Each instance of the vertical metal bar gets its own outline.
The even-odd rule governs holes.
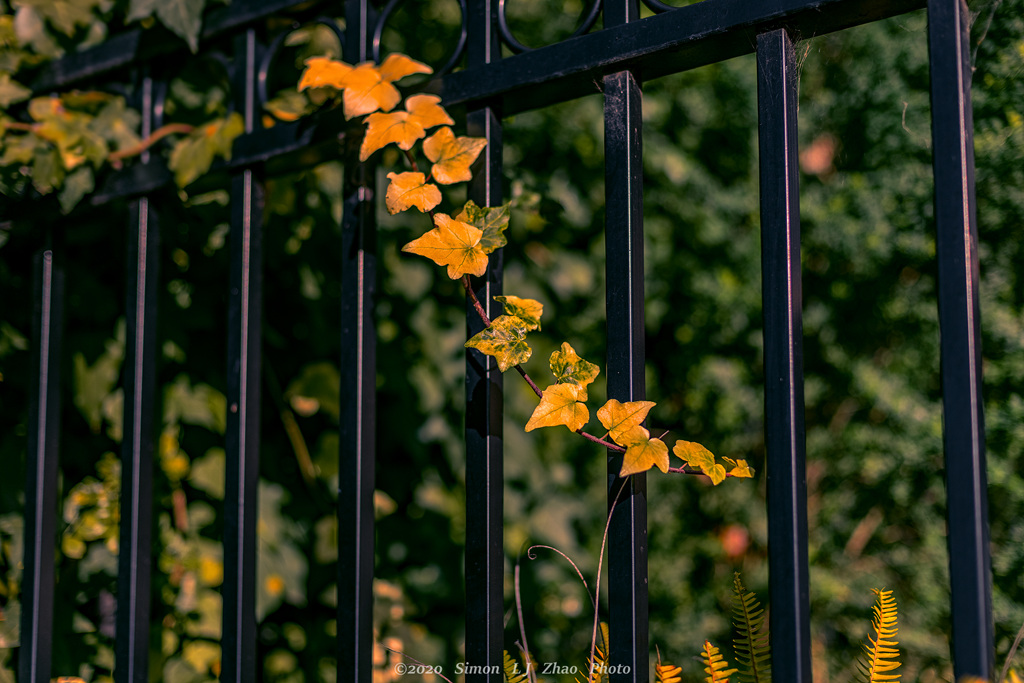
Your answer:
[[[803,375],[797,117],[798,68],[791,38],[781,29],[757,36],[763,300],[765,363],[765,423],[770,580],[771,630],[777,635],[772,644],[773,677],[778,681],[811,682],[809,612]]]
[[[46,683],[50,682],[53,623],[54,570],[58,457],[60,429],[60,361],[64,288],[63,272],[51,249],[36,255],[35,268],[32,367],[36,374],[30,397],[27,447],[23,585],[19,680],[25,683]]]
[[[944,428],[948,514],[954,677],[973,675],[987,679],[993,675],[994,650],[986,468],[983,413],[979,287],[971,88],[970,12],[963,0],[930,0],[928,4],[936,216]]]
[[[621,71],[604,77],[606,230],[607,384],[609,397],[625,402],[645,399],[644,282],[644,255],[642,197],[642,96],[640,79],[631,71]],[[622,464],[622,453],[608,451],[609,509],[617,497],[609,531],[609,615],[610,661],[613,667],[611,681],[649,681],[647,557],[647,486],[645,473],[634,475],[624,480],[618,477]]]
[[[258,502],[262,293],[262,233],[263,187],[254,170],[246,169],[232,175],[231,182],[230,276],[228,322],[228,358],[224,553],[225,577],[223,592],[222,672],[220,680],[235,683],[249,683],[256,680],[257,645],[255,612]],[[255,118],[255,89],[258,44],[254,30],[250,29],[240,37],[236,46],[236,58],[239,68],[236,79],[246,132],[253,131]]]
[[[358,162],[359,139],[348,139],[344,152],[345,174],[342,226],[341,395],[339,520],[338,680],[367,683],[372,680],[374,537],[375,434],[376,422],[376,335],[373,315],[376,283],[377,240],[374,202],[374,173],[372,167]],[[344,59],[351,64],[372,59],[371,39],[377,12],[368,0],[347,0],[346,5],[346,25]]]
[[[149,680],[148,661],[149,647],[153,455],[154,437],[153,424],[156,407],[156,322],[160,255],[157,217],[147,197],[133,201],[130,214],[126,316],[127,335],[124,391],[121,492],[121,515],[119,556],[114,678],[117,683],[144,683]],[[142,133],[145,138],[151,133],[153,80],[147,77],[142,80]]]
[[[465,435],[467,459],[466,483],[467,531],[465,551],[466,595],[466,662],[479,673],[466,674],[467,683],[502,681],[504,556],[503,537],[503,379],[494,358],[469,348],[466,355],[466,416]],[[468,135],[486,138],[487,144],[474,166],[468,197],[481,206],[499,206],[502,200],[502,128],[500,112],[491,106],[467,112]],[[468,68],[485,65],[501,58],[496,20],[498,3],[494,0],[468,3]],[[503,272],[503,251],[498,250],[490,254],[487,273],[473,283],[474,293],[491,319],[500,314],[499,305],[492,297],[502,294]],[[484,326],[467,295],[467,332],[470,337],[483,330]]]
[[[158,293],[159,237],[156,215],[146,197],[132,203],[128,251],[130,268],[127,302],[127,351],[124,386],[124,435],[122,443],[122,489],[118,582],[118,600],[115,651],[115,680],[119,683],[143,683],[149,680],[148,662],[149,644],[153,454],[153,422],[156,405],[156,318]]]

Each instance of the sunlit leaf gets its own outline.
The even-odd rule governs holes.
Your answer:
[[[575,384],[582,389],[581,400],[587,400],[586,387],[595,380],[600,371],[598,366],[583,359],[579,356],[568,342],[563,342],[559,350],[552,353],[549,362],[550,368],[559,383]],[[606,409],[607,405],[598,412],[598,417],[604,421],[601,417],[601,410]],[[636,424],[642,421],[646,414],[646,410],[643,415]]]
[[[589,420],[589,412],[585,404],[577,400],[580,395],[580,387],[570,384],[556,384],[550,386],[542,392],[542,397],[538,406],[534,411],[525,428],[527,432],[540,427],[564,425],[571,431],[575,432],[582,428]]]
[[[481,246],[487,254],[506,245],[507,241],[504,232],[508,225],[510,214],[510,202],[498,207],[480,207],[470,199],[456,218],[479,228],[483,231]]]
[[[391,180],[386,193],[385,201],[389,212],[395,214],[414,206],[422,212],[428,212],[434,209],[441,201],[441,194],[439,188],[432,183],[425,183],[425,177],[423,173],[411,172],[396,173],[391,171],[387,177]]]
[[[649,401],[641,401],[622,403],[615,399],[611,399],[597,411],[598,418],[602,424],[609,432],[612,439],[621,445],[625,445],[620,440],[630,429],[641,424],[646,419],[648,412],[657,404]]]
[[[412,59],[405,55],[398,53],[393,53],[384,60],[379,67],[379,72],[383,80],[390,82],[396,81],[406,76],[419,73],[426,74],[432,73],[432,69],[427,65]]]
[[[699,470],[711,478],[712,482],[717,485],[726,479],[726,471],[724,466],[715,462],[715,457],[709,450],[699,443],[681,440],[677,440],[673,448],[673,453],[679,457],[690,467]]]
[[[728,471],[729,476],[740,478],[753,478],[755,471],[747,464],[746,460],[742,459],[735,460],[729,457],[723,456],[723,460],[732,465],[732,469]]]
[[[495,296],[494,300],[502,303],[506,314],[520,318],[523,322],[527,324],[529,330],[541,330],[540,319],[543,313],[543,306],[539,301],[509,295],[507,296]]]
[[[389,144],[394,143],[398,145],[400,149],[409,150],[417,140],[425,136],[425,132],[423,126],[415,120],[411,119],[408,112],[400,111],[388,113],[373,112],[366,118],[367,128],[360,149],[360,161],[365,161],[371,154]]]
[[[648,430],[638,426],[628,432],[632,437],[623,458],[623,464],[618,476],[623,477],[648,470],[655,465],[663,472],[667,472],[669,467],[668,448],[660,439],[650,438]]]
[[[305,61],[306,67],[299,82],[298,90],[301,91],[307,88],[320,87],[331,87],[340,90],[344,87],[345,76],[354,68],[346,63],[325,57],[313,57]]]
[[[439,265],[447,266],[450,279],[457,279],[466,274],[483,275],[488,265],[488,259],[478,244],[483,232],[472,226],[451,218],[445,214],[435,214],[434,219],[436,227],[419,238],[403,246],[402,250],[427,257]]]
[[[504,372],[515,365],[524,363],[531,357],[532,350],[525,341],[527,332],[531,329],[526,321],[511,315],[502,315],[492,321],[491,326],[477,334],[464,344],[468,348],[474,348],[482,353],[495,357],[500,371]]]
[[[449,184],[466,181],[472,178],[470,167],[487,143],[485,138],[456,137],[450,128],[446,126],[423,142],[423,152],[433,164],[430,175],[440,184]]]
[[[385,80],[372,62],[365,62],[356,66],[342,78],[344,114],[347,120],[379,110],[390,111],[400,102],[401,96],[396,87],[391,84],[390,80]]]
[[[416,121],[425,130],[441,125],[453,125],[454,121],[440,104],[441,98],[435,95],[421,94],[407,97],[405,107],[411,119]]]

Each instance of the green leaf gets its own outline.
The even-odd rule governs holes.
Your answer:
[[[244,132],[244,122],[240,114],[234,112],[226,118],[213,121],[203,126],[198,127],[174,146],[168,164],[169,168],[175,173],[175,180],[179,187],[184,187],[208,171],[217,155],[230,159],[233,141]]]
[[[582,359],[568,342],[563,342],[560,349],[552,353],[550,360],[550,368],[559,383],[574,384],[582,388],[581,400],[587,400],[586,387],[595,380],[600,371],[598,366]]]
[[[466,348],[474,348],[487,355],[494,356],[497,360],[499,369],[503,372],[516,365],[526,362],[532,354],[532,350],[525,341],[526,335],[530,328],[529,323],[515,316],[503,315],[492,321],[491,326],[477,334],[464,344]]]
[[[62,212],[66,214],[70,212],[84,196],[94,189],[94,177],[92,169],[87,166],[81,166],[65,178],[63,185],[58,193],[58,197]]]
[[[205,4],[205,0],[160,0],[151,4],[155,6],[156,17],[171,31],[186,41],[193,53],[198,52],[198,41],[202,25],[202,17]],[[149,2],[140,2],[138,8],[133,0],[132,9],[141,13],[148,9],[142,16],[151,16],[153,12]]]
[[[315,414],[318,410],[322,410],[337,420],[340,416],[340,393],[341,379],[338,369],[331,362],[320,362],[307,365],[303,368],[299,377],[292,381],[285,392],[284,397],[289,400],[295,412],[304,417]]]
[[[106,340],[106,349],[92,365],[88,364],[84,355],[80,352],[73,357],[74,387],[74,403],[88,423],[93,433],[99,433],[102,426],[103,400],[112,392],[117,381],[124,356],[125,330],[123,320],[118,326],[115,338]]]
[[[184,422],[204,427],[222,435],[226,427],[226,398],[222,393],[205,384],[197,384],[191,388],[188,375],[182,374],[177,377],[172,384],[166,386],[164,396],[164,423]]]
[[[215,447],[209,449],[204,456],[197,458],[193,461],[189,476],[189,482],[193,487],[205,492],[215,499],[223,501],[225,489],[225,451],[221,448]]]
[[[530,325],[529,330],[541,330],[540,319],[543,313],[543,305],[536,300],[520,298],[515,296],[495,296],[494,300],[502,303],[506,314],[518,317]]]
[[[480,207],[469,199],[456,219],[470,224],[484,232],[480,244],[484,252],[488,254],[506,245],[507,241],[504,232],[508,226],[511,202],[505,204],[499,207]]]
[[[63,181],[65,173],[56,149],[37,149],[33,159],[31,172],[32,184],[39,193],[44,195],[50,193]]]
[[[154,15],[156,9],[160,3],[160,0],[131,0],[126,18],[127,22],[148,18]]]
[[[13,80],[9,73],[0,73],[0,107],[6,108],[13,104],[24,100],[31,96],[32,91],[28,88]]]

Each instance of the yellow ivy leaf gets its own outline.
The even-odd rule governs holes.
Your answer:
[[[440,184],[450,184],[471,180],[470,167],[487,143],[485,138],[456,137],[450,128],[446,126],[423,142],[423,152],[433,164],[430,175]]]
[[[646,419],[647,413],[656,403],[648,401],[641,401],[622,403],[615,399],[611,399],[603,407],[599,409],[597,415],[602,424],[609,432],[612,439],[621,445],[628,445],[621,442],[620,438],[633,427],[637,426]]]
[[[559,350],[552,353],[549,363],[552,372],[559,383],[575,384],[581,388],[581,400],[587,399],[586,387],[595,380],[600,371],[598,366],[582,359],[568,342],[563,342]],[[603,420],[599,409],[598,418]]]
[[[383,113],[377,112],[369,115],[366,120],[367,128],[360,149],[360,161],[365,161],[373,153],[391,143],[396,143],[400,149],[407,150],[411,149],[414,143],[425,135],[424,129],[416,120],[411,120],[408,112],[401,112]]]
[[[564,425],[571,431],[575,432],[582,428],[589,420],[589,411],[585,405],[577,401],[580,390],[579,386],[568,384],[556,384],[550,386],[542,392],[541,400],[524,429],[528,432],[539,427]]]
[[[525,321],[514,315],[502,315],[492,321],[491,326],[477,334],[465,343],[465,347],[474,348],[482,353],[495,357],[500,371],[504,372],[510,368],[527,361],[532,354],[532,350],[525,341],[527,333],[531,328]]]
[[[527,325],[529,330],[541,330],[540,319],[543,313],[543,306],[539,301],[508,295],[510,296],[495,296],[494,300],[502,303],[506,314],[517,317],[524,321]]]
[[[618,476],[623,477],[649,470],[652,466],[656,466],[664,472],[668,471],[669,464],[668,449],[665,443],[656,438],[650,438],[648,430],[637,425],[627,433],[635,439],[628,446],[624,455],[623,464]]]
[[[441,125],[454,125],[454,121],[440,104],[441,98],[435,95],[421,94],[408,97],[405,104],[406,111],[409,113],[410,119],[415,121],[426,130]]]
[[[673,453],[679,457],[689,466],[698,469],[711,478],[712,482],[717,485],[726,479],[726,471],[723,465],[715,463],[715,457],[709,450],[699,443],[677,440],[673,448]]]
[[[427,257],[439,265],[447,266],[450,279],[457,279],[468,273],[479,276],[485,273],[489,259],[479,246],[482,233],[479,229],[451,218],[445,214],[437,214],[434,218],[436,227],[419,238],[405,245],[401,250]]]
[[[395,214],[414,206],[422,212],[429,212],[441,202],[441,193],[435,184],[425,184],[425,177],[423,173],[409,172],[398,173],[392,172],[387,175],[391,182],[386,193],[386,206],[391,214]]]
[[[353,67],[344,62],[333,60],[327,57],[313,57],[305,61],[306,67],[301,77],[298,87],[299,92],[307,88],[320,87],[331,87],[340,90],[344,87],[344,80],[347,74],[352,71]]]
[[[383,61],[378,70],[383,80],[390,82],[399,80],[406,76],[418,73],[428,74],[432,73],[432,69],[425,64],[416,61],[403,54],[397,53],[393,53]]]
[[[380,72],[372,62],[363,62],[353,68],[342,78],[344,113],[346,120],[381,110],[387,112],[394,108],[401,100],[401,95],[395,86],[388,80],[383,79]]]
[[[735,460],[729,457],[723,456],[723,460],[732,465],[732,469],[727,473],[731,476],[739,478],[752,478],[754,475],[754,470],[747,464],[746,460],[742,459]]]

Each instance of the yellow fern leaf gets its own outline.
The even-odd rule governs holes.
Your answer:
[[[609,628],[607,623],[602,621],[598,633],[593,660],[590,665],[586,670],[587,674],[586,678],[576,677],[577,683],[604,683],[607,679],[608,663],[609,641]]]
[[[681,683],[681,667],[673,665],[669,663],[662,663],[660,655],[660,650],[658,650],[658,660],[655,669],[655,679],[656,683]]]
[[[504,683],[526,683],[528,676],[527,672],[519,669],[518,663],[510,656],[507,650],[503,650],[503,655]]]
[[[866,683],[880,683],[899,680],[901,674],[886,673],[896,670],[900,665],[896,639],[897,631],[897,606],[891,592],[884,589],[873,591],[877,597],[873,609],[873,632],[867,643],[863,645],[865,655],[860,664],[862,674]]]
[[[704,670],[707,675],[705,679],[705,683],[729,683],[729,676],[737,672],[735,668],[731,669],[727,668],[729,665],[727,660],[719,653],[719,649],[706,640],[701,655],[702,660],[705,666]]]

